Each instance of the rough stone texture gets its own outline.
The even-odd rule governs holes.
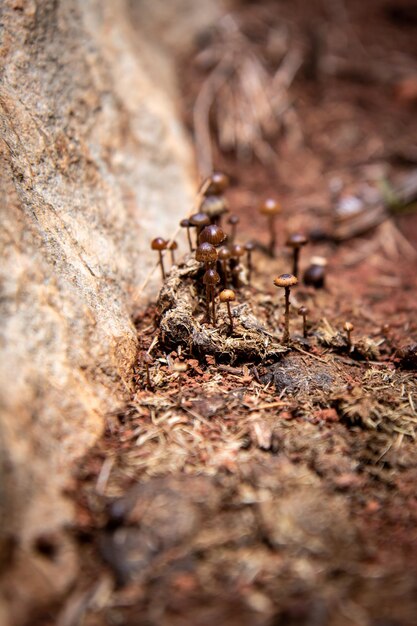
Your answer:
[[[103,428],[105,412],[116,408],[128,390],[138,343],[130,315],[142,295],[140,287],[153,263],[148,251],[150,235],[171,236],[179,217],[190,208],[195,183],[191,150],[178,119],[173,53],[176,40],[182,53],[199,28],[208,24],[217,16],[214,0],[199,8],[190,0],[170,1],[169,15],[178,17],[168,22],[160,3],[149,0],[106,2],[95,0],[3,0],[0,19],[0,159],[1,262],[0,469],[0,563],[9,570],[7,579],[22,575],[21,596],[12,598],[17,622],[23,616],[32,597],[64,589],[75,569],[70,547],[61,548],[52,560],[35,554],[32,546],[40,534],[53,533],[72,515],[62,495],[74,459],[83,454]],[[7,623],[6,609],[0,607],[0,623]]]

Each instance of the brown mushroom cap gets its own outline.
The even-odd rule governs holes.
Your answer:
[[[235,293],[233,290],[229,289],[225,289],[220,292],[219,297],[220,301],[223,302],[230,302],[235,301],[236,297],[235,298]]]
[[[229,185],[229,177],[225,174],[218,171],[214,171],[209,178],[205,180],[202,186],[205,195],[212,195],[210,194],[218,195],[223,193]]]
[[[244,247],[247,252],[252,252],[256,247],[255,243],[251,241],[250,241],[246,243]]]
[[[197,247],[195,256],[197,261],[204,263],[215,263],[217,260],[217,252],[214,246],[208,242],[204,242]]]
[[[326,267],[328,263],[326,258],[321,256],[312,256],[310,260],[310,265],[320,266],[322,267]]]
[[[283,274],[281,275],[276,277],[273,282],[275,286],[280,287],[289,287],[297,285],[298,281],[298,280],[294,275],[290,274]]]
[[[168,244],[168,249],[171,250],[176,250],[178,247],[178,243],[174,240]]]
[[[211,218],[217,217],[229,211],[228,204],[226,200],[223,196],[211,195],[207,195],[203,200],[200,206],[200,211],[206,214]]]
[[[167,245],[167,243],[163,238],[160,237],[154,238],[151,243],[151,249],[160,251],[166,249]]]
[[[230,215],[227,221],[229,225],[235,225],[239,223],[240,221],[239,215],[233,214],[231,215]]]
[[[271,216],[279,214],[282,210],[281,206],[274,198],[268,198],[264,201],[263,201],[259,207],[259,211],[262,215]]]
[[[298,310],[298,315],[303,316],[307,316],[309,313],[309,309],[305,306],[300,306]]]
[[[220,277],[216,270],[211,268],[205,272],[203,279],[203,283],[207,285],[215,285],[219,283],[220,281]]]
[[[352,323],[348,322],[345,322],[344,326],[344,330],[348,332],[349,332],[353,331],[354,327]]]
[[[218,259],[222,261],[226,261],[226,260],[230,259],[231,255],[230,249],[226,246],[222,246],[218,251]]]
[[[300,233],[295,233],[288,237],[286,244],[286,246],[294,248],[300,248],[308,243],[308,238],[302,234]]]
[[[197,227],[202,227],[206,226],[210,224],[210,218],[205,213],[199,212],[198,213],[191,215],[189,219],[190,225]]]
[[[190,222],[188,218],[185,218],[181,220],[179,224],[180,224],[181,227],[186,228],[190,226]]]
[[[232,259],[233,258],[237,258],[242,257],[245,253],[245,249],[242,245],[238,244],[233,244],[230,249]]]
[[[217,246],[224,242],[226,238],[226,235],[221,227],[213,224],[204,227],[199,236],[199,243],[207,242],[215,246]]]

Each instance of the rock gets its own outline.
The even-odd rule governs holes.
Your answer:
[[[71,519],[71,507],[62,495],[75,459],[81,456],[103,430],[105,413],[119,405],[130,390],[132,369],[139,343],[131,319],[136,306],[145,297],[140,288],[154,262],[147,249],[154,232],[169,238],[179,218],[190,208],[196,182],[191,149],[179,121],[174,59],[176,41],[181,55],[197,32],[217,16],[215,0],[205,3],[203,12],[189,0],[175,0],[169,4],[175,29],[151,0],[139,3],[62,0],[5,0],[1,7],[2,36],[1,40],[0,143],[1,280],[0,453],[0,560],[9,567],[3,593],[11,595],[13,623],[20,623],[33,600],[43,601],[67,588],[75,572],[70,562],[57,574],[56,562],[34,552],[35,537],[61,527]],[[41,560],[46,582],[40,591],[38,576],[29,575]],[[13,582],[24,569],[27,574],[17,593],[9,594]],[[159,279],[157,273],[148,295],[154,292]],[[11,613],[0,605],[1,616]]]

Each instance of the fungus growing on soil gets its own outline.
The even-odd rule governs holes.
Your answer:
[[[252,260],[252,252],[254,251],[255,247],[255,243],[251,241],[250,241],[245,244],[245,249],[247,256],[247,265],[248,279],[248,283],[251,284],[251,277],[253,269]]]
[[[218,257],[217,252],[214,246],[207,242],[203,242],[197,247],[195,256],[197,261],[204,264],[206,271],[216,263]]]
[[[152,239],[151,245],[151,249],[154,250],[158,251],[159,255],[159,264],[161,269],[162,279],[165,280],[166,276],[163,260],[163,256],[162,251],[166,249],[167,245],[167,243],[163,238],[159,237]]]
[[[225,303],[226,303],[230,322],[230,331],[232,334],[233,330],[233,319],[230,304],[231,301],[232,303],[236,299],[234,291],[230,289],[226,289],[222,291],[221,291],[219,295],[220,302]]]
[[[179,249],[178,248],[178,243],[174,240],[168,244],[168,248],[170,252],[172,265],[175,265],[175,250]]]
[[[325,276],[327,261],[324,257],[317,256],[310,259],[310,264],[304,273],[303,277],[303,281],[306,286],[311,286],[317,289],[324,288],[325,284]]]
[[[240,265],[240,261],[241,257],[245,255],[245,249],[242,245],[238,244],[233,244],[230,249],[231,256],[230,261],[230,265],[232,276],[232,283],[235,288],[239,288],[241,286],[240,275],[241,266]]]
[[[211,223],[215,224],[216,223],[218,224],[222,215],[228,211],[228,204],[226,200],[223,196],[212,195],[204,197],[204,198],[200,206],[200,211],[207,215],[209,218]]]
[[[343,327],[346,333],[347,337],[347,343],[349,351],[352,351],[353,346],[352,339],[351,335],[354,328],[353,324],[349,322],[345,322],[344,327]]]
[[[218,251],[218,259],[220,263],[221,272],[222,276],[222,283],[225,287],[227,285],[228,269],[228,262],[231,258],[231,254],[230,249],[226,246],[222,246]]]
[[[209,178],[204,181],[201,187],[202,193],[207,196],[212,195],[220,195],[226,190],[229,185],[229,177],[225,173],[218,171],[214,171]]]
[[[282,274],[274,279],[273,283],[277,287],[284,288],[285,292],[285,327],[283,339],[283,343],[289,343],[290,339],[289,326],[289,303],[291,286],[292,287],[298,284],[298,280],[295,275],[289,274]]]
[[[302,316],[303,320],[303,337],[307,339],[307,324],[306,320],[307,316],[309,313],[309,309],[305,306],[301,306],[298,310],[298,315]]]
[[[227,237],[223,230],[220,226],[213,224],[204,227],[199,236],[198,240],[199,244],[205,243],[206,242],[211,244],[216,247],[223,243]]]
[[[271,198],[267,198],[259,207],[259,212],[263,215],[267,217],[268,221],[268,226],[270,237],[268,248],[269,255],[273,257],[275,256],[276,238],[276,219],[277,215],[281,212],[281,205]]]
[[[198,241],[200,233],[204,227],[210,224],[210,219],[205,213],[199,212],[190,216],[189,221],[191,226],[196,227],[196,246],[198,245]]]
[[[192,241],[191,242],[190,226],[191,226],[190,222],[188,218],[185,218],[180,221],[180,226],[187,229],[187,239],[189,244],[190,252],[194,251],[193,250]]]
[[[237,215],[233,214],[231,215],[230,215],[227,221],[228,223],[231,227],[231,231],[229,239],[231,244],[233,244],[235,240],[237,231],[237,226],[240,221],[240,219]]]
[[[220,277],[216,270],[210,267],[205,273],[203,278],[203,282],[206,287],[206,314],[207,322],[210,323],[210,302],[212,306],[212,314],[211,316],[214,327],[216,324],[215,293],[215,287],[220,281]]]
[[[149,353],[145,351],[141,351],[139,355],[139,361],[141,365],[141,366],[145,368],[146,376],[146,386],[150,389],[152,388],[152,384],[150,376],[150,371],[149,367],[153,364],[153,360]]]
[[[299,260],[301,248],[308,243],[308,239],[304,235],[299,233],[295,233],[287,239],[286,246],[293,249],[293,275],[298,279],[299,264]]]

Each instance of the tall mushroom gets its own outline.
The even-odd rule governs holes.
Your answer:
[[[216,247],[220,245],[225,241],[227,237],[223,230],[220,226],[213,224],[204,227],[201,232],[198,240],[200,244],[206,242],[211,244]]]
[[[283,339],[283,342],[287,344],[290,340],[289,325],[289,310],[290,288],[298,284],[298,280],[295,275],[289,274],[283,274],[276,277],[273,282],[276,287],[284,288],[285,292],[285,327]]]
[[[187,237],[189,245],[190,251],[191,252],[193,251],[193,247],[191,239],[190,230],[190,226],[191,226],[190,222],[188,218],[185,218],[180,221],[180,226],[187,229]]]
[[[163,238],[159,237],[152,239],[151,245],[151,249],[154,250],[158,251],[159,255],[159,264],[161,269],[162,279],[165,280],[166,276],[163,260],[163,256],[162,251],[166,249],[167,245],[167,243]]]
[[[218,260],[220,265],[222,277],[222,283],[226,288],[228,280],[228,262],[231,256],[230,250],[228,246],[221,246],[218,251]]]
[[[233,332],[233,319],[231,310],[230,306],[230,302],[232,302],[236,299],[234,290],[229,289],[225,289],[220,292],[219,297],[220,302],[225,303],[226,303],[227,307],[230,324],[230,332]]]
[[[302,247],[308,243],[308,239],[304,235],[299,233],[292,234],[287,240],[286,246],[292,248],[293,252],[293,273],[298,279],[299,263],[300,251]]]
[[[212,305],[212,316],[213,326],[217,325],[216,324],[215,293],[215,287],[220,281],[220,277],[216,270],[212,268],[208,268],[204,275],[203,280],[206,287],[206,311],[207,321],[210,322],[210,301]]]
[[[253,269],[252,258],[252,254],[255,248],[256,247],[254,242],[250,241],[246,243],[244,247],[247,255],[247,264],[248,280],[249,286],[251,283],[251,278]]]
[[[233,214],[231,215],[230,215],[227,221],[227,222],[231,227],[231,231],[229,239],[230,243],[233,244],[235,240],[237,231],[237,226],[240,221],[239,215]]]
[[[190,225],[196,228],[196,247],[198,244],[199,235],[204,227],[210,224],[210,219],[205,213],[199,212],[198,213],[191,215],[189,219]]]
[[[259,208],[259,212],[263,215],[267,217],[268,222],[268,226],[270,238],[268,248],[269,255],[273,257],[275,256],[276,238],[276,217],[282,210],[281,206],[277,201],[272,198],[268,198],[261,204]]]

